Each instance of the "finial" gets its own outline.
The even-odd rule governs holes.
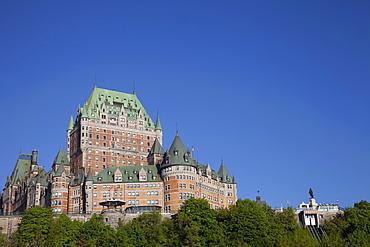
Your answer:
[[[136,81],[134,79],[134,89],[133,94],[136,95]]]
[[[178,124],[176,122],[176,135],[178,135]]]

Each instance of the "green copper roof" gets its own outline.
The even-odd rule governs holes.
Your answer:
[[[88,116],[87,111],[86,107],[87,109],[87,105],[85,102],[84,107],[83,109],[82,107],[82,112],[81,117],[83,118],[87,118]]]
[[[98,174],[94,177],[94,183],[110,183],[114,182],[114,175],[118,168],[122,175],[122,182],[139,182],[139,173],[142,168],[146,173],[146,182],[160,182],[162,181],[160,176],[158,172],[157,166],[152,165],[148,165],[146,166],[115,166],[109,167],[104,170]]]
[[[160,119],[158,114],[157,116],[155,127],[155,130],[162,130]]]
[[[88,173],[86,179],[86,181],[93,181],[93,178],[92,173],[90,168],[88,171]]]
[[[52,171],[46,172],[44,169],[37,175],[40,176],[41,180],[40,178],[41,182],[41,185],[46,187],[46,185],[47,187],[49,183],[49,179],[51,172],[52,174]]]
[[[65,150],[60,149],[62,150],[59,150],[57,155],[55,159],[54,160],[54,164],[57,164],[62,165],[60,164],[66,165],[70,165],[69,161],[68,160],[67,156],[64,151]]]
[[[173,142],[172,143],[170,149],[165,154],[165,156],[162,163],[162,167],[173,165],[181,164],[188,165],[196,166],[196,164],[195,160],[191,157],[191,153],[190,150],[187,150],[179,136],[180,135],[176,135]]]
[[[226,167],[223,162],[222,162],[218,172],[218,174],[221,178],[221,182],[228,183],[235,183],[234,178],[230,176],[230,175]]]
[[[18,158],[17,162],[11,176],[11,183],[14,184],[16,183],[18,179],[22,181],[24,180],[30,170],[31,166],[32,155],[31,154],[27,154],[21,153]]]
[[[73,117],[71,114],[70,119],[68,127],[68,130],[72,130],[74,126]]]
[[[99,88],[95,86],[94,89],[85,105],[82,110],[82,112],[80,108],[79,112],[81,112],[81,117],[87,117],[87,118],[100,120],[100,115],[102,110],[102,106],[105,105],[107,115],[111,117],[118,117],[123,111],[126,118],[134,120],[141,119],[144,121],[146,128],[154,128],[155,126],[152,120],[145,110],[141,103],[135,94],[131,94],[120,92],[113,90]]]
[[[156,154],[164,154],[164,150],[162,146],[157,138],[156,137],[153,145],[149,153],[149,155]]]
[[[75,186],[81,185],[85,180],[85,176],[84,169],[82,168],[80,168],[77,172],[76,176],[72,179],[70,181],[70,186],[74,187]]]
[[[56,177],[60,177],[64,171],[65,174],[66,172],[63,164],[60,164],[57,170],[58,171],[56,171],[54,176]]]

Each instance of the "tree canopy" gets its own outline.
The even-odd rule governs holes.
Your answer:
[[[192,198],[185,201],[176,215],[172,218],[165,218],[158,212],[144,213],[126,224],[120,224],[116,230],[105,224],[103,217],[94,214],[86,223],[71,220],[66,214],[54,215],[50,209],[37,206],[27,210],[9,246],[120,246],[131,247],[150,246],[278,246],[284,247],[307,246],[370,246],[370,204],[365,201],[355,203],[353,207],[346,208],[343,215],[339,215],[326,222],[325,227],[327,234],[320,243],[309,235],[308,231],[298,225],[296,213],[291,207],[277,213],[265,205],[261,207],[255,202],[247,199],[238,201],[227,209],[223,208],[215,210],[210,208],[209,204],[206,200]],[[7,245],[6,239],[0,239],[3,246]]]

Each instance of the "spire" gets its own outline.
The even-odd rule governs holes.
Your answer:
[[[68,127],[68,130],[72,130],[74,126],[73,120],[73,116],[71,114],[70,119]]]
[[[155,126],[155,130],[162,130],[161,124],[160,121],[159,114],[157,114],[157,117]]]
[[[93,177],[92,174],[91,169],[89,169],[86,179],[86,181],[93,181]]]

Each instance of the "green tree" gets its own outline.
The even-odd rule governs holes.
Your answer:
[[[276,221],[278,225],[279,229],[278,246],[286,247],[307,246],[313,247],[314,246],[319,246],[319,242],[315,239],[310,236],[307,230],[301,228],[298,224],[297,220],[297,216],[292,208],[288,207],[290,208],[285,209],[281,212],[276,214]]]
[[[353,207],[346,208],[344,212],[344,218],[348,224],[343,233],[349,246],[370,246],[370,203],[366,201],[362,200],[361,202],[355,203]]]
[[[2,227],[0,227],[0,246],[8,246],[10,243],[6,236],[7,235],[5,235],[1,233]]]
[[[325,222],[324,228],[328,236],[323,242],[323,246],[370,246],[370,203],[363,200],[354,204],[354,207],[349,207],[344,210],[344,214],[336,217],[332,219]]]
[[[117,246],[117,243],[115,239],[116,233],[113,228],[109,226],[104,224],[104,220],[103,217],[93,214],[89,221],[85,222],[82,226],[80,232],[80,239],[77,241],[76,246]]]
[[[222,246],[224,238],[221,234],[220,228],[216,218],[216,214],[215,210],[211,209],[209,204],[206,200],[202,199],[198,199],[190,198],[184,202],[178,212],[176,217],[175,224],[179,238],[180,244],[187,246]]]
[[[23,216],[19,227],[15,235],[15,242],[16,240],[15,246],[44,246],[46,238],[49,234],[53,213],[51,208],[43,208],[39,206],[35,206],[25,211],[25,215]]]
[[[130,222],[124,225],[121,225],[117,230],[117,237],[119,240],[120,246],[175,246],[177,242],[176,234],[173,233],[175,229],[172,220],[168,219],[162,219],[162,216],[159,212],[156,211],[148,213],[145,213],[134,219]]]
[[[261,207],[254,201],[248,199],[242,200],[239,199],[236,203],[236,205],[232,205],[229,209],[229,222],[227,232],[228,240],[231,246],[273,246],[277,240],[278,228],[273,215],[273,211],[267,206]]]
[[[147,239],[146,239],[143,227],[138,224],[132,221],[128,223],[120,226],[117,230],[117,237],[119,244],[118,246],[130,247],[141,246],[147,246]]]
[[[47,239],[46,246],[54,247],[71,246],[75,246],[77,241],[79,238],[80,230],[82,226],[82,222],[77,221],[73,221],[65,214],[61,214],[58,218],[53,220],[51,224],[49,235]]]
[[[323,238],[323,242],[322,245],[324,246],[339,247],[343,246],[347,246],[344,235],[344,231],[348,228],[348,222],[344,219],[343,215],[339,215],[327,221],[326,221],[324,225],[324,229],[327,234],[327,236]]]

